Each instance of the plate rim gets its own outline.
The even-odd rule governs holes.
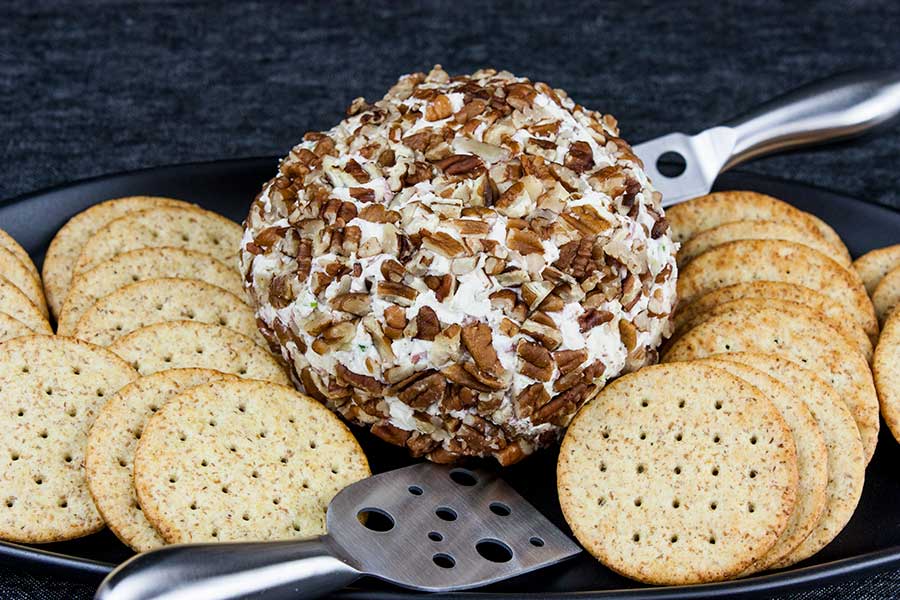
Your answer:
[[[517,598],[577,598],[584,599],[673,600],[677,598],[718,598],[778,593],[865,575],[900,567],[900,544],[887,548],[815,565],[736,580],[688,586],[623,588],[603,590],[516,593]],[[28,569],[46,567],[56,574],[65,573],[70,580],[87,580],[97,582],[119,565],[113,563],[75,556],[17,543],[0,541],[0,566],[19,566]],[[55,184],[0,200],[0,208],[61,192],[69,188],[99,183],[121,177],[142,176],[175,168],[205,168],[226,166],[230,164],[246,167],[252,163],[270,163],[275,172],[280,157],[271,155],[255,155],[245,157],[173,163],[106,173]],[[757,180],[797,186],[845,198],[870,207],[900,214],[900,208],[863,200],[848,192],[829,188],[816,184],[738,169],[727,172]],[[391,600],[418,597],[415,592],[400,590],[373,590],[349,589],[337,595],[346,599]],[[439,599],[462,598],[477,600],[498,600],[513,597],[512,593],[490,592],[466,592],[443,594],[429,594],[428,597]]]

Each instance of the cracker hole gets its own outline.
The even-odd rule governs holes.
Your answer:
[[[293,417],[289,417],[288,420],[289,423],[294,424],[296,421],[297,420]]]
[[[601,434],[604,439],[607,439],[611,436],[610,435],[608,431],[603,431],[602,434]]]
[[[233,445],[229,446],[229,450],[232,452],[237,452],[237,450],[236,446],[232,444]]]
[[[77,414],[77,408],[75,407],[71,407],[67,412],[68,416],[71,417],[75,417]]]
[[[246,405],[242,404],[241,403],[238,407],[239,412],[244,413],[246,412]]]
[[[309,444],[309,448],[312,449],[316,449],[317,447],[317,443],[314,441],[310,441]]]
[[[640,498],[637,498],[633,501],[635,506],[637,507],[641,507],[642,505],[642,498],[638,497]]]
[[[197,510],[197,506],[196,502],[192,502],[194,503],[191,503],[190,508],[192,510]]]
[[[22,409],[19,409],[17,412],[17,416],[19,417],[23,417],[25,413],[26,412]]]
[[[749,473],[749,477],[752,479],[756,477],[758,473],[757,472],[756,470],[751,470]]]
[[[279,505],[280,503],[280,499],[278,498],[273,498],[272,503],[275,505]]]
[[[674,499],[672,503],[672,507],[676,509],[680,507],[680,502],[678,499]]]
[[[755,512],[755,504],[751,502],[749,503],[748,504],[748,512],[753,513]]]
[[[52,388],[48,388],[45,390],[45,394],[49,396],[50,396],[54,393],[53,392]]]
[[[339,469],[336,467],[332,467],[331,469],[331,473],[335,475],[336,475],[339,473]]]
[[[131,277],[132,281],[135,282],[139,281],[140,279],[141,278],[137,275],[134,275],[134,273]]]
[[[281,457],[280,460],[281,464],[282,464],[286,465],[288,462],[288,458],[286,457]]]
[[[708,540],[709,544],[713,545],[716,544],[716,540],[715,537],[710,537]]]
[[[641,406],[644,407],[648,407],[649,405],[649,403],[646,399],[641,401]]]
[[[638,474],[640,474],[644,473],[645,469],[645,465],[641,464],[637,466],[636,470]]]
[[[12,508],[15,504],[15,498],[7,498],[5,504],[7,508]]]
[[[141,438],[141,431],[137,430],[135,431],[134,432],[134,437],[136,440],[140,440]]]
[[[603,506],[606,504],[606,500],[604,497],[600,497],[597,502],[598,506]]]
[[[166,355],[163,359],[165,363],[171,363],[173,359],[174,358],[170,355]]]
[[[128,466],[126,461],[124,459],[120,458],[119,457],[118,462],[119,466],[124,468]]]
[[[678,536],[677,534],[671,536],[670,541],[672,543],[676,543],[678,540]]]
[[[195,319],[196,314],[192,311],[188,311],[185,315],[189,320],[191,320]]]
[[[216,426],[216,421],[214,420],[210,420],[209,422],[209,426],[214,427]]]
[[[10,456],[11,460],[14,461],[18,461],[20,457],[20,456],[18,453],[14,452],[12,452]]]
[[[43,478],[40,476],[38,476],[34,478],[34,480],[35,484],[40,485],[44,484],[43,483]]]
[[[301,527],[299,523],[295,522],[294,522],[292,526],[294,531],[296,532],[300,532],[301,531]]]
[[[157,304],[155,308],[156,308],[157,311],[162,311],[163,307],[163,305],[161,304]]]
[[[203,459],[200,464],[201,464],[202,467],[207,467],[208,465],[209,464],[207,459]]]
[[[721,409],[723,405],[721,401],[716,401],[714,405],[716,410],[721,410]]]
[[[40,437],[44,439],[48,438],[48,434],[47,430],[42,430],[39,434]]]
[[[717,433],[713,438],[713,442],[717,444],[720,443],[721,439],[719,435]]]
[[[227,494],[229,493],[229,489],[227,486],[223,486],[221,489],[222,493]]]
[[[179,441],[183,441],[182,442],[186,441],[187,437],[185,433],[180,433],[179,436]]]
[[[149,408],[150,412],[152,413],[156,413],[159,409],[159,407],[155,405],[151,405]]]
[[[717,502],[713,501],[714,502],[711,502],[709,506],[710,510],[714,511],[716,510],[718,506]]]
[[[250,517],[248,513],[244,513],[242,516],[242,520],[245,521],[249,521],[250,519]]]
[[[204,349],[202,347],[198,347],[195,349],[195,353],[198,354],[202,354],[204,353]]]
[[[104,397],[105,394],[104,390],[100,389],[97,389],[96,393],[97,397]]]
[[[221,318],[220,318],[218,322],[219,325],[222,326],[226,326],[227,323],[226,323],[225,319]]]
[[[711,473],[713,476],[717,476],[719,475],[719,471],[718,467],[714,467],[711,472]]]
[[[678,404],[678,408],[684,408],[686,404],[686,403],[684,400],[680,400]]]
[[[646,436],[647,437],[645,432],[640,432],[639,437],[640,440],[646,440]]]
[[[262,438],[266,438],[267,436],[267,435],[266,431],[261,431],[258,435],[258,437]]]
[[[245,367],[243,367],[239,369],[238,374],[241,375],[246,375],[248,371],[249,370]]]
[[[681,467],[680,466],[676,466],[674,470],[674,472],[676,475],[680,475],[682,471]]]
[[[172,484],[176,483],[177,479],[178,478],[174,475],[170,475],[169,478],[169,483],[173,483]]]
[[[640,540],[640,536],[638,533],[634,533],[632,537],[632,541],[635,542],[639,542]]]
[[[211,532],[211,536],[214,538],[217,538],[218,536],[218,530],[214,530]]]
[[[607,466],[605,463],[601,462],[600,465],[600,471],[602,472],[606,472],[607,470]]]
[[[28,366],[23,366],[21,370],[22,373],[29,373],[30,371],[30,367]]]
[[[120,325],[116,325],[115,329],[117,330],[115,331],[123,331],[123,325],[119,324]]]
[[[758,440],[756,436],[754,435],[755,436],[751,436],[750,441],[751,445],[756,445]]]
[[[58,502],[58,506],[61,508],[67,508],[68,504],[66,498],[61,498]]]
[[[683,437],[683,433],[679,433],[675,435],[675,440],[679,442],[682,441]]]
[[[251,477],[255,479],[258,478],[259,478],[259,473],[257,470],[253,470],[251,474]]]
[[[72,373],[76,376],[81,374],[81,372],[80,368],[76,367],[75,366],[72,370]]]
[[[308,482],[306,481],[304,481],[302,485],[303,489],[309,489],[310,486]]]

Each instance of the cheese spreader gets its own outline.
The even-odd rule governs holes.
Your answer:
[[[345,587],[366,574],[407,588],[428,592],[460,590],[488,585],[563,561],[581,552],[580,547],[491,471],[450,467],[422,463],[369,477],[345,488],[333,498],[326,513],[327,534],[311,540],[295,541],[174,545],[137,555],[114,570],[97,589],[96,600],[233,600],[250,598],[276,600],[317,598]]]
[[[825,143],[858,136],[892,120],[900,113],[900,71],[856,71],[835,76],[806,85],[762,105],[750,113],[692,136],[679,133],[673,133],[636,145],[634,151],[644,164],[644,168],[654,185],[663,194],[663,205],[667,206],[709,193],[718,174],[747,160],[798,147]]]

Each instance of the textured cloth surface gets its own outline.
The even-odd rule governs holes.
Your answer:
[[[794,86],[846,69],[900,65],[900,2],[647,3],[634,1],[604,4],[529,2],[314,3],[116,2],[98,0],[64,4],[31,0],[0,2],[0,199],[84,177],[175,162],[283,154],[308,130],[331,127],[356,95],[376,100],[399,75],[441,63],[452,74],[492,65],[566,89],[578,103],[616,115],[625,138],[634,143],[673,131],[695,132],[716,124]],[[830,188],[879,203],[900,207],[900,130],[896,127],[879,136],[850,144],[765,159],[742,168]],[[91,597],[92,587],[0,566],[0,599],[77,600]],[[900,597],[900,573],[892,572],[782,598],[805,600],[832,598],[878,599]]]

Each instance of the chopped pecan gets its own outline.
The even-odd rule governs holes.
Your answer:
[[[269,227],[259,232],[255,237],[253,243],[261,249],[268,250],[284,237],[284,234],[287,229],[286,227]]]
[[[461,327],[457,324],[452,324],[446,328],[436,336],[429,352],[429,359],[433,365],[440,365],[460,360],[461,354],[460,339]]]
[[[484,392],[490,392],[493,388],[483,383],[474,377],[462,364],[456,363],[442,369],[441,374],[445,376],[448,380],[461,386]],[[474,363],[470,363],[474,366]]]
[[[518,252],[523,255],[527,254],[536,253],[540,254],[544,252],[544,248],[538,235],[531,231],[514,229],[509,229],[507,236],[507,245],[510,249]]]
[[[523,269],[511,269],[494,276],[499,284],[504,287],[514,287],[519,286],[526,282],[530,281],[530,277],[527,271]]]
[[[442,410],[446,413],[453,411],[466,409],[477,404],[478,398],[477,392],[469,388],[463,387],[456,385],[451,385],[448,392],[443,399],[441,406]]]
[[[383,204],[376,203],[365,206],[359,213],[359,218],[369,222],[380,223],[397,223],[400,219],[400,215],[394,211],[387,210]]]
[[[581,173],[593,168],[595,164],[593,156],[593,152],[589,144],[583,141],[576,141],[571,144],[564,161],[565,166],[571,169],[577,173]]]
[[[528,454],[517,441],[507,445],[499,451],[494,452],[494,456],[502,467],[510,466],[522,460]]]
[[[553,362],[552,357],[549,351],[539,344],[529,342],[525,340],[520,340],[516,346],[517,355],[523,360],[519,370],[522,374],[540,381],[549,381],[553,374]]]
[[[453,464],[459,461],[461,457],[458,453],[455,453],[442,447],[439,447],[429,452],[427,456],[430,461],[436,464]]]
[[[566,350],[555,352],[554,355],[560,373],[564,375],[573,371],[583,364],[588,357],[587,350],[580,350]]]
[[[394,151],[388,148],[382,151],[379,155],[377,162],[381,167],[392,167],[396,164],[396,160]]]
[[[413,457],[420,457],[432,451],[438,446],[439,442],[427,434],[415,433],[406,443],[406,447],[409,449],[410,453]]]
[[[506,216],[516,218],[521,218],[531,213],[534,208],[535,204],[522,181],[518,181],[504,191],[496,201],[495,206],[498,212]]]
[[[436,299],[441,302],[446,298],[450,296],[454,293],[456,284],[456,278],[449,274],[441,276],[436,276],[430,275],[425,277],[424,281],[429,288],[434,291]]]
[[[507,316],[512,311],[516,304],[518,299],[516,294],[514,291],[507,289],[501,289],[490,294],[489,299],[493,308],[502,310]]]
[[[440,322],[436,313],[430,306],[421,306],[416,318],[417,331],[416,338],[433,341],[437,335],[441,332]]]
[[[487,222],[470,219],[453,219],[448,223],[452,226],[463,236],[472,235],[487,235],[490,231],[490,226]]]
[[[440,94],[434,98],[426,105],[425,112],[425,119],[428,121],[436,121],[444,119],[452,115],[453,113],[451,101],[445,94]]]
[[[445,232],[439,232],[431,234],[422,231],[422,247],[447,258],[454,258],[466,255],[466,248],[461,242]]]
[[[407,136],[402,139],[403,144],[414,150],[423,151],[428,147],[431,142],[432,138],[435,134],[429,130],[425,130],[414,134]]]
[[[352,176],[358,183],[368,183],[370,180],[370,176],[357,161],[351,158],[346,163],[344,167],[344,171]]]
[[[542,383],[535,383],[522,390],[515,399],[515,404],[516,414],[521,418],[527,418],[532,416],[538,409],[549,401],[550,397]]]
[[[592,383],[603,376],[607,367],[601,360],[596,360],[585,368],[583,371],[583,375],[585,382]]]
[[[621,299],[620,301],[624,310],[629,311],[641,298],[642,287],[639,281],[632,272],[629,272],[622,284]]]
[[[608,230],[611,226],[610,222],[600,216],[595,208],[587,205],[573,207],[561,214],[561,217],[565,222],[584,236],[594,236],[604,231]]]
[[[463,343],[475,362],[479,369],[495,376],[500,376],[504,371],[492,343],[491,329],[486,323],[475,322],[462,327],[461,338]]]
[[[383,363],[389,364],[395,361],[396,357],[391,346],[391,340],[386,337],[380,324],[374,316],[366,316],[362,321],[362,325],[370,335],[373,341],[373,345],[378,353]]]
[[[475,362],[464,362],[463,367],[475,380],[493,390],[500,390],[505,389],[507,385],[505,381],[499,377],[482,369]]]
[[[631,322],[624,319],[620,319],[618,325],[621,340],[629,352],[635,349],[637,341],[637,330]]]
[[[542,313],[537,313],[522,324],[520,329],[521,333],[525,334],[538,341],[548,349],[552,351],[559,347],[562,342],[562,337],[558,329],[554,326],[548,325],[539,321],[536,317]]]
[[[524,110],[532,106],[534,100],[537,96],[537,90],[529,83],[514,83],[506,86],[506,102],[511,106],[519,110]]]
[[[604,310],[599,310],[595,308],[589,308],[582,314],[577,319],[581,332],[586,332],[597,326],[609,322],[615,317],[611,312]]]
[[[356,388],[364,390],[374,395],[380,395],[383,391],[384,385],[373,377],[356,373],[339,363],[336,363],[336,374],[339,379]]]
[[[382,262],[380,270],[384,278],[391,282],[396,283],[401,282],[406,272],[405,268],[398,262],[392,259],[389,259]]]
[[[518,325],[514,322],[507,318],[502,319],[498,328],[502,334],[508,337],[512,337],[519,333],[520,329]]]
[[[336,381],[328,386],[324,385],[320,377],[311,368],[307,367],[300,371],[299,376],[302,384],[306,393],[323,402],[329,401],[334,402],[344,398],[348,398],[351,394],[351,390],[344,386],[340,386]]]
[[[438,373],[430,372],[432,373],[417,380],[405,388],[398,396],[400,400],[414,408],[419,409],[424,409],[442,400],[447,386],[446,379]]]
[[[579,384],[558,395],[538,409],[531,419],[534,424],[539,424],[550,421],[560,424],[567,422],[567,417],[575,412],[589,390],[589,386],[583,383]]]
[[[507,264],[506,260],[492,256],[488,256],[485,260],[484,265],[484,270],[487,275],[496,275],[500,273],[505,269]]]
[[[356,330],[355,324],[351,322],[345,321],[333,325],[323,330],[319,338],[314,341],[311,348],[318,354],[324,354],[329,351],[339,348],[348,343],[354,337]]]
[[[268,296],[269,301],[274,308],[279,309],[284,308],[291,304],[297,296],[300,287],[300,283],[291,273],[284,273],[273,278],[270,284]]]
[[[390,305],[384,309],[385,323],[385,334],[392,339],[397,339],[402,337],[403,331],[407,325],[407,320],[405,310],[396,305]]]
[[[458,111],[454,115],[454,120],[460,124],[464,124],[469,120],[481,114],[487,106],[487,103],[481,99],[475,98],[468,102]]]
[[[387,422],[382,421],[373,425],[370,430],[373,435],[389,443],[400,446],[404,446],[411,435],[410,431],[403,430]]]
[[[416,298],[418,294],[418,290],[400,283],[396,283],[388,281],[378,282],[376,289],[377,295],[387,300],[403,306],[410,306]]]
[[[478,156],[461,154],[455,154],[434,163],[447,175],[473,178],[482,174],[485,170],[484,164]]]
[[[363,316],[371,312],[371,301],[369,293],[360,292],[356,293],[347,293],[336,296],[329,302],[333,309],[353,314],[357,316]]]
[[[554,283],[547,281],[535,281],[522,284],[521,289],[522,300],[528,305],[529,310],[533,310],[544,301],[554,288]]]

